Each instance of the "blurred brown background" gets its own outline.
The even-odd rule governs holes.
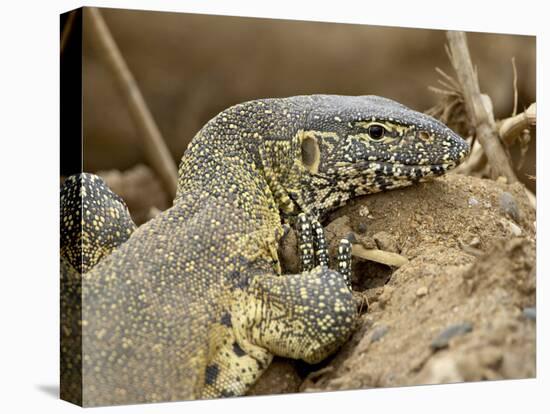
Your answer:
[[[423,111],[434,105],[439,97],[428,89],[428,85],[436,85],[438,77],[434,69],[439,67],[454,75],[444,49],[446,40],[444,31],[326,23],[108,9],[102,9],[103,15],[140,87],[176,162],[180,159],[189,141],[205,122],[226,107],[249,99],[319,93],[347,94],[351,95],[376,94],[397,100],[415,109]],[[94,47],[94,40],[86,29],[87,23],[85,9],[84,30],[83,98],[84,102],[84,170],[89,171],[115,169],[124,170],[144,161],[139,137],[111,74]],[[519,111],[535,101],[535,37],[527,36],[468,33],[468,39],[473,61],[477,65],[482,92],[489,94],[493,101],[496,119],[509,116],[513,107],[513,74],[511,60],[515,56],[518,73]],[[534,142],[525,169],[534,176]]]

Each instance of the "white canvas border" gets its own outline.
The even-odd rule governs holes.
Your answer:
[[[58,377],[58,206],[59,122],[58,71],[59,13],[84,5],[77,1],[37,2],[21,1],[2,5],[2,57],[0,83],[2,162],[1,240],[2,244],[0,299],[1,334],[0,371],[2,396],[0,403],[3,413],[26,412],[56,413],[73,412],[80,409],[51,396]],[[544,210],[548,205],[547,191],[542,188],[549,169],[543,158],[550,153],[544,137],[548,136],[548,108],[545,104],[543,70],[547,65],[550,47],[543,2],[528,1],[523,3],[464,1],[455,4],[432,1],[400,1],[366,2],[341,0],[337,2],[293,1],[256,2],[244,1],[102,0],[83,4],[110,7],[355,23],[537,35],[537,89],[539,117],[537,154],[538,210],[537,349],[537,379],[433,386],[425,386],[300,395],[128,406],[94,409],[94,412],[148,413],[171,412],[278,412],[282,410],[309,412],[392,412],[399,411],[431,413],[498,412],[540,412],[548,402],[543,389],[550,390],[548,378],[548,334],[541,327],[547,326],[548,302],[543,295],[548,293],[548,259],[544,252],[548,245],[544,230],[549,230]]]

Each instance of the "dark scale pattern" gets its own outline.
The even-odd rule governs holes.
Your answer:
[[[351,243],[346,239],[341,239],[338,249],[337,262],[337,270],[342,276],[347,285],[350,290],[352,289],[351,282]]]
[[[215,364],[211,364],[206,367],[205,384],[208,385],[213,385],[216,381],[218,377],[219,371],[219,366]]]
[[[61,350],[61,397],[82,404],[82,361],[81,357],[82,343],[81,327],[82,313],[81,303],[82,289],[82,280],[80,274],[89,270],[107,254],[127,240],[136,227],[131,218],[128,210],[121,198],[111,191],[100,177],[90,174],[67,177],[63,184],[60,193],[60,237],[61,275],[60,286],[62,294],[60,300],[61,324],[60,346]]]
[[[61,208],[60,215],[60,242],[61,256],[66,258],[73,267],[81,273],[88,271],[108,253],[127,240],[136,227],[123,200],[109,189],[101,178],[95,175],[83,173],[77,176],[68,177],[61,188],[60,201]]]
[[[131,237],[82,276],[82,363],[83,401],[85,405],[118,404],[241,395],[257,380],[276,354],[313,362],[322,360],[345,342],[355,326],[356,309],[345,277],[349,277],[349,256],[343,250],[339,266],[344,276],[321,265],[328,259],[318,226],[309,224],[309,234],[302,241],[309,259],[305,273],[281,276],[276,247],[283,234],[283,222],[295,223],[297,214],[304,213],[314,222],[352,197],[402,186],[439,174],[457,165],[467,155],[468,145],[443,124],[392,101],[374,96],[354,97],[317,95],[253,101],[230,107],[208,122],[191,142],[180,164],[178,191],[172,207],[133,232]],[[94,201],[102,192],[93,185],[86,194],[84,212],[98,207]],[[84,250],[97,245],[96,235],[107,236],[94,226],[82,242]],[[74,287],[61,296],[75,293]],[[62,204],[73,203],[66,197]],[[371,128],[373,123],[384,128]]]
[[[317,264],[323,266],[328,266],[329,264],[328,245],[324,233],[324,231],[320,223],[315,219],[312,222],[312,230],[314,239],[315,251],[315,255],[318,259]]]
[[[302,213],[298,216],[297,227],[299,238],[298,248],[299,250],[301,267],[301,271],[310,271],[314,266],[314,236],[311,221],[305,214]]]

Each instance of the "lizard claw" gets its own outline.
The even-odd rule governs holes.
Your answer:
[[[311,270],[316,266],[323,266],[328,268],[329,264],[328,245],[325,236],[323,228],[318,220],[301,212],[297,219],[298,245],[302,272]],[[337,270],[342,276],[350,290],[352,290],[351,283],[351,242],[347,239],[342,239],[338,247],[337,264]]]

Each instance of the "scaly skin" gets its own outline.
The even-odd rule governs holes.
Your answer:
[[[443,173],[457,165],[467,154],[469,145],[440,122],[387,99],[373,96],[354,97],[316,95],[246,102],[227,109],[208,122],[194,138],[181,161],[177,194],[172,207],[143,225],[82,277],[82,396],[65,397],[88,406],[242,395],[267,367],[274,354],[318,363],[347,340],[356,322],[356,308],[346,281],[350,274],[342,267],[340,273],[310,262],[299,275],[282,275],[276,248],[283,233],[282,222],[294,223],[299,212],[320,219],[355,196],[402,187]],[[62,345],[67,343],[62,361],[70,368],[62,369],[62,386],[79,378],[79,363],[69,363],[70,335],[63,336],[64,330],[74,333],[74,317],[62,321]],[[74,295],[78,272],[66,271],[61,285]],[[78,305],[66,299],[67,315],[79,315]],[[306,257],[311,257],[312,245],[305,243]],[[92,227],[84,214],[83,231]],[[88,174],[80,176],[85,183],[92,180]],[[326,263],[324,255],[317,263]]]

